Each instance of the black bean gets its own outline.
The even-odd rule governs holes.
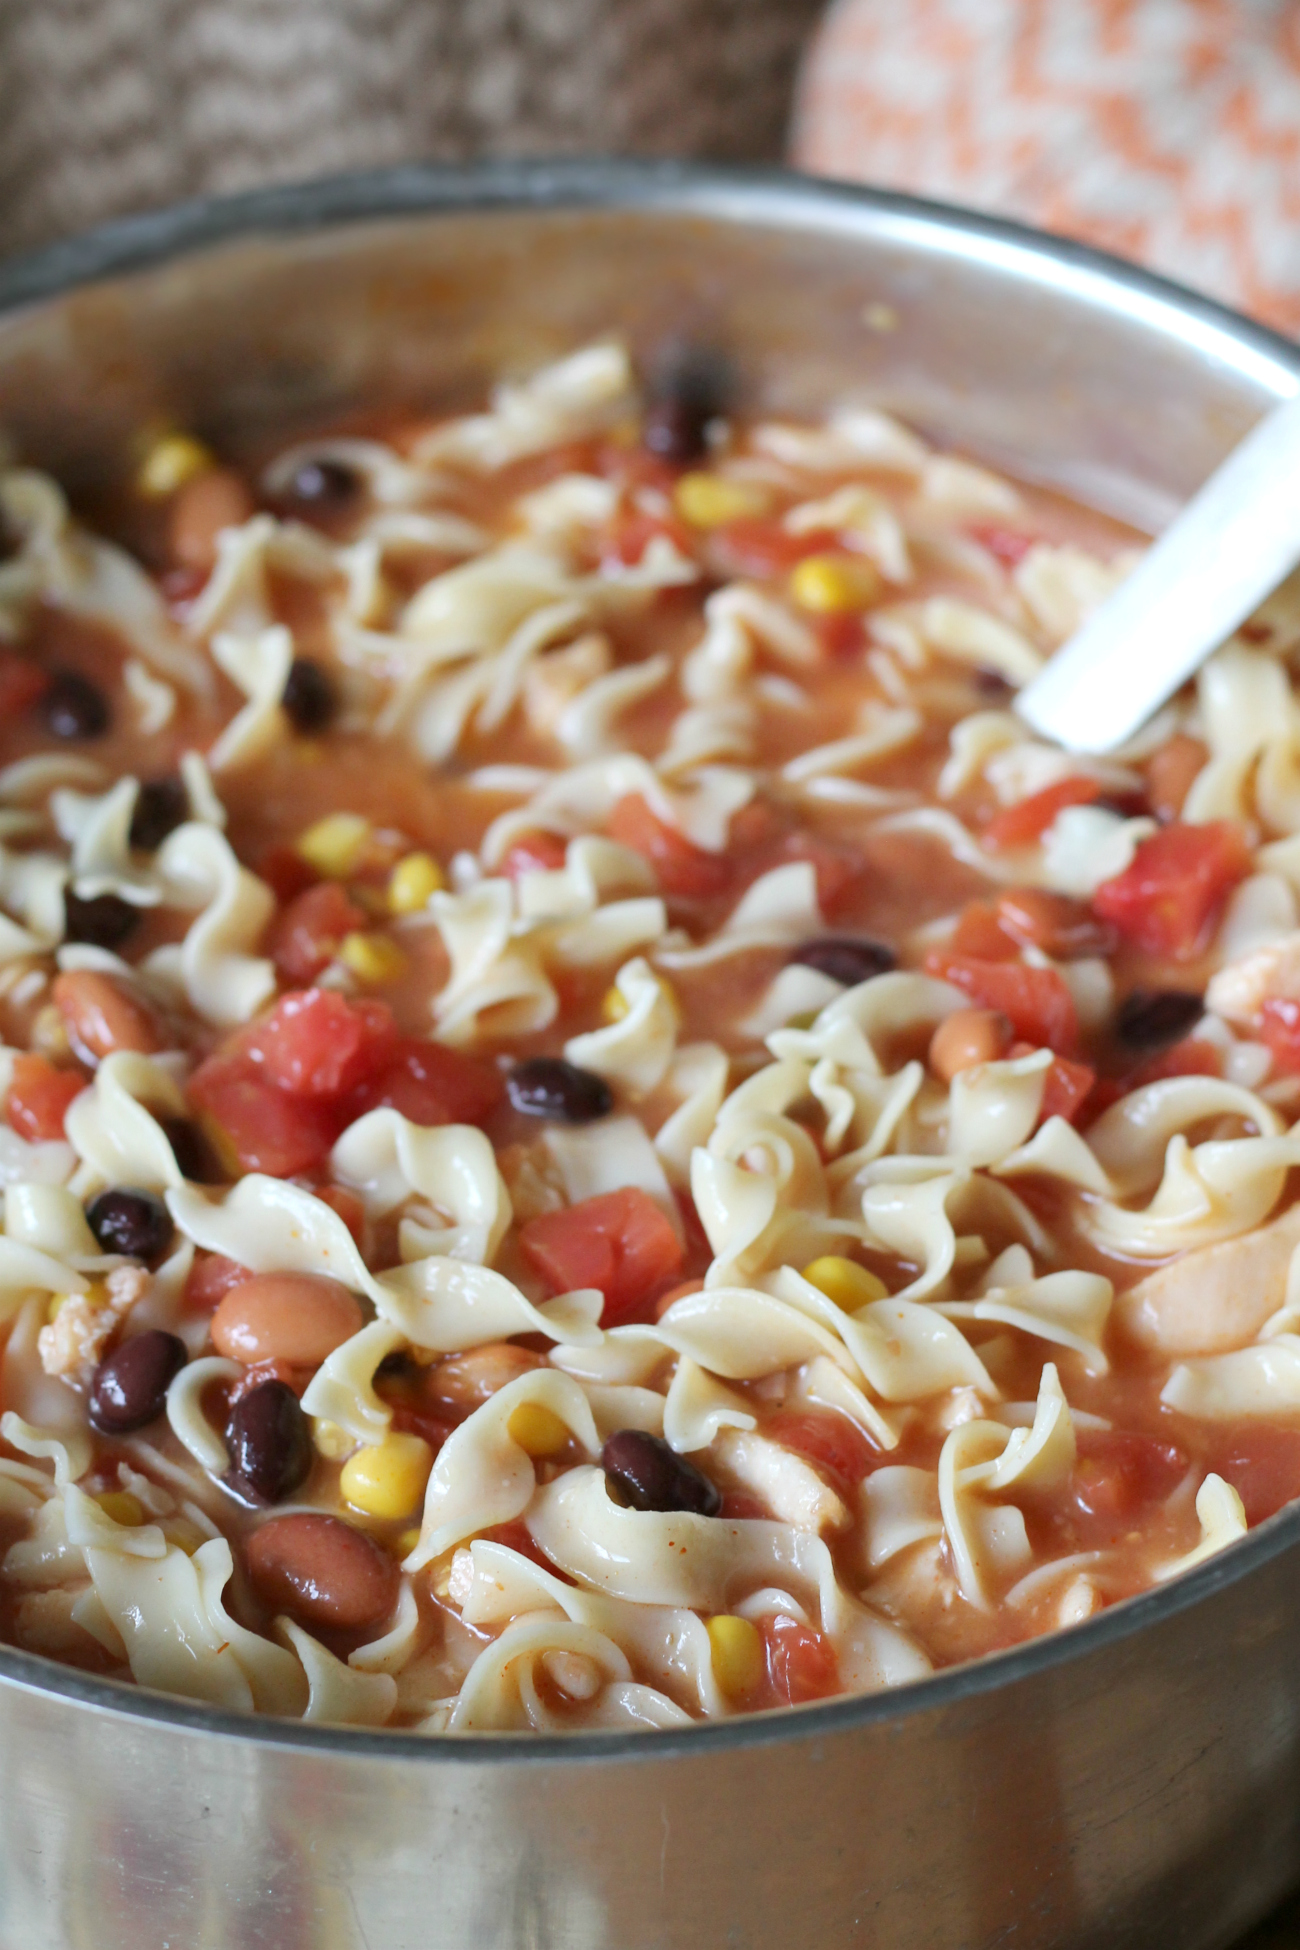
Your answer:
[[[291,665],[281,697],[281,705],[295,727],[303,733],[324,729],[333,717],[336,707],[336,696],[332,681],[320,664],[308,658],[295,658]]]
[[[1134,1049],[1155,1049],[1178,1042],[1204,1012],[1203,998],[1195,992],[1172,990],[1151,990],[1139,988],[1132,991],[1119,1007],[1116,1019],[1116,1033],[1122,1042]]]
[[[154,1112],[155,1120],[161,1127],[173,1152],[178,1168],[185,1179],[194,1183],[209,1184],[223,1182],[224,1175],[202,1133],[194,1123],[182,1117],[168,1116]]]
[[[643,1431],[628,1429],[615,1433],[605,1442],[600,1459],[609,1483],[617,1490],[624,1502],[641,1511],[689,1511],[709,1517],[718,1514],[723,1500],[715,1484],[697,1468],[674,1451],[665,1439]]]
[[[65,932],[67,941],[88,944],[107,949],[117,949],[134,931],[141,920],[141,909],[113,894],[105,894],[87,899],[77,896],[69,886],[64,892]]]
[[[357,474],[345,464],[336,460],[321,458],[304,461],[296,470],[289,485],[289,495],[298,502],[321,509],[345,507],[358,492],[360,484]]]
[[[608,1115],[614,1106],[613,1093],[604,1079],[561,1058],[539,1057],[523,1060],[515,1065],[506,1078],[507,1092],[515,1109],[526,1114],[554,1119],[569,1124],[584,1124]]]
[[[700,348],[678,349],[665,360],[642,425],[642,442],[647,450],[675,464],[685,465],[703,457],[708,449],[708,424],[724,411],[729,385],[724,360]]]
[[[91,1231],[105,1252],[121,1254],[148,1262],[162,1258],[174,1235],[173,1221],[163,1200],[150,1191],[126,1186],[103,1191],[89,1205],[86,1215]]]
[[[173,1378],[188,1362],[188,1349],[179,1337],[160,1329],[150,1329],[126,1339],[100,1363],[94,1374],[88,1401],[89,1421],[98,1432],[108,1435],[127,1434],[156,1419],[163,1411],[167,1390]]]
[[[131,822],[129,838],[131,846],[146,852],[154,852],[169,834],[186,819],[189,808],[188,795],[182,781],[174,776],[142,782]]]
[[[810,967],[847,986],[851,987],[893,969],[897,962],[897,955],[888,945],[865,937],[825,937],[802,944],[790,958],[793,963]]]
[[[309,1423],[291,1386],[273,1378],[248,1391],[232,1408],[225,1436],[232,1461],[228,1479],[237,1493],[252,1502],[277,1502],[303,1483],[313,1464],[313,1451]]]
[[[106,697],[96,685],[74,670],[62,669],[51,672],[51,680],[39,707],[50,733],[62,739],[74,739],[98,737],[108,730],[111,714]]]

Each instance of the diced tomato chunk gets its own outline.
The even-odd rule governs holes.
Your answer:
[[[311,983],[334,958],[345,935],[366,926],[367,917],[335,880],[317,883],[295,897],[270,925],[266,946],[282,980],[297,987]]]
[[[1267,999],[1263,1005],[1260,1016],[1260,1037],[1272,1052],[1277,1068],[1289,1074],[1300,1073],[1300,1002],[1281,997]]]
[[[196,1255],[184,1288],[184,1306],[190,1313],[212,1312],[227,1291],[253,1277],[251,1269],[223,1255],[209,1253]]]
[[[730,870],[725,856],[698,847],[673,826],[659,817],[640,794],[629,794],[614,806],[607,823],[610,837],[646,857],[654,869],[664,893],[691,898],[702,898],[720,893],[727,884]]]
[[[998,523],[967,523],[966,533],[996,558],[1004,567],[1015,568],[1035,545],[1036,537],[999,525]]]
[[[850,847],[807,835],[793,835],[783,841],[775,865],[806,861],[814,867],[818,903],[823,913],[829,916],[848,889],[862,874],[865,864],[861,855]]]
[[[834,1647],[829,1638],[788,1616],[776,1615],[764,1619],[760,1628],[764,1640],[770,1682],[780,1704],[794,1705],[832,1696],[839,1689],[839,1678]]]
[[[1155,1436],[1133,1431],[1084,1429],[1077,1432],[1078,1455],[1074,1475],[1075,1499],[1083,1511],[1096,1518],[1121,1520],[1133,1516],[1141,1507],[1161,1501],[1174,1490],[1187,1468],[1188,1459],[1180,1448]]]
[[[267,1018],[240,1037],[240,1051],[256,1068],[257,1075],[284,1091],[311,1098],[336,1098],[354,1090],[387,1067],[397,1055],[400,1040],[388,1005],[371,999],[350,1000],[332,990],[312,989],[283,996]]]
[[[46,670],[32,658],[10,651],[0,651],[0,722],[7,723],[26,712],[43,696],[49,685],[49,676]]]
[[[837,1486],[851,1490],[869,1473],[877,1458],[875,1449],[859,1428],[845,1416],[834,1410],[779,1410],[762,1425],[762,1433],[820,1466],[837,1479]]]
[[[562,1211],[542,1214],[526,1222],[519,1232],[519,1244],[530,1265],[559,1293],[581,1288],[598,1288],[606,1298],[601,1323],[607,1327],[632,1319],[681,1268],[682,1247],[674,1227],[652,1198],[639,1188],[627,1187],[582,1201]]]
[[[1100,795],[1101,787],[1095,779],[1073,775],[1061,780],[998,812],[982,830],[981,839],[985,847],[995,850],[1008,850],[1035,844],[1054,822],[1059,812],[1068,807],[1090,803]]]
[[[362,1244],[365,1222],[365,1207],[359,1196],[349,1188],[337,1185],[326,1185],[318,1188],[315,1195],[341,1218],[358,1245]]]
[[[73,1100],[87,1087],[87,1079],[77,1071],[56,1068],[40,1055],[23,1053],[15,1057],[7,1104],[7,1118],[14,1131],[29,1142],[64,1138],[64,1116]]]
[[[283,908],[317,884],[319,877],[293,846],[278,844],[266,850],[257,860],[255,872],[272,890]],[[271,925],[274,930],[284,918],[282,913]]]
[[[1096,1079],[1094,1069],[1084,1064],[1057,1055],[1047,1073],[1040,1111],[1040,1123],[1058,1115],[1071,1124],[1076,1122],[1091,1095]]]
[[[524,874],[539,871],[557,871],[565,866],[567,851],[565,841],[557,834],[542,830],[523,834],[511,845],[503,864],[504,873],[514,880]]]
[[[686,527],[669,512],[659,515],[634,506],[625,506],[617,512],[602,537],[600,557],[603,564],[633,565],[640,563],[651,541],[662,536],[669,540],[679,553],[689,556],[692,551],[691,539]]]
[[[1141,842],[1128,869],[1100,886],[1093,895],[1093,909],[1129,940],[1150,954],[1187,957],[1198,951],[1233,887],[1250,871],[1251,853],[1240,825],[1223,820],[1201,825],[1170,824]]]
[[[241,1169],[286,1177],[310,1170],[322,1163],[347,1121],[334,1100],[297,1096],[259,1077],[245,1058],[218,1053],[199,1066],[189,1081],[188,1094],[220,1150],[232,1152]]]
[[[1222,1075],[1222,1054],[1216,1045],[1202,1038],[1188,1037],[1169,1048],[1150,1057],[1125,1080],[1125,1090],[1168,1078],[1195,1075],[1218,1077]],[[1297,1051],[1297,1066],[1300,1067],[1300,1051]]]
[[[1018,1038],[1037,1048],[1051,1048],[1059,1054],[1070,1053],[1078,1041],[1077,1013],[1070,991],[1059,971],[1010,962],[987,961],[936,950],[925,957],[926,970],[964,991],[978,1007],[1000,1011],[1008,1017]]]
[[[430,1126],[452,1123],[482,1125],[501,1102],[505,1089],[499,1072],[477,1059],[440,1043],[401,1039],[394,1057],[361,1087],[353,1101],[352,1115],[380,1107],[392,1107],[415,1124]]]

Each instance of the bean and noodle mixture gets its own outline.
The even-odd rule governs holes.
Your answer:
[[[223,1708],[425,1732],[663,1727],[890,1686],[1071,1624],[1198,1563],[1300,1493],[1300,1122],[1300,718],[1293,686],[1300,602],[1284,588],[1128,748],[1083,760],[1034,739],[1013,696],[1134,561],[1140,538],[1054,496],[1018,487],[857,402],[812,425],[730,416],[718,362],[694,356],[647,384],[611,342],[507,384],[471,417],[346,428],[235,470],[184,428],[152,429],[129,482],[74,513],[54,480],[14,464],[0,474],[0,1180],[0,1633],[17,1647]]]

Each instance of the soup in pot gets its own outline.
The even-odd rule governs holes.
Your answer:
[[[849,403],[814,425],[733,416],[713,364],[688,359],[648,386],[613,342],[507,384],[467,418],[344,427],[236,470],[180,428],[149,432],[133,479],[75,514],[54,480],[16,465],[0,476],[0,1177],[0,1628],[8,1642],[94,1672],[233,1709],[430,1732],[666,1727],[892,1686],[1081,1621],[1204,1560],[1300,1493],[1300,1123],[1300,723],[1292,687],[1300,608],[1284,589],[1128,747],[1085,759],[1039,741],[1015,714],[1015,694],[1133,562],[1140,537],[931,445],[875,407]]]

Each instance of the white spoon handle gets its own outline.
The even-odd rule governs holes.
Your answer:
[[[1017,700],[1017,710],[1036,731],[1075,751],[1102,752],[1121,744],[1176,690],[1300,560],[1300,400],[1300,395],[1272,410],[1233,451],[1177,517],[1123,584],[1096,610]]]

